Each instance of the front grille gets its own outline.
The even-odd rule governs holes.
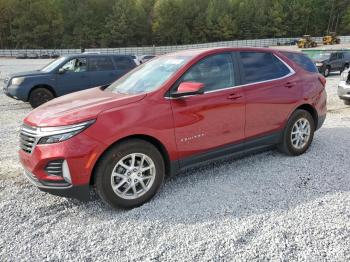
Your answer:
[[[48,175],[53,176],[59,176],[63,177],[63,170],[62,168],[63,160],[53,160],[55,161],[51,161],[46,165],[45,170]]]
[[[27,153],[31,154],[37,142],[37,128],[28,126],[26,125],[22,125],[20,132],[20,148]]]

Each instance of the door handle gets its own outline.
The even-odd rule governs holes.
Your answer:
[[[240,94],[230,94],[227,98],[227,99],[234,100],[241,98],[243,96]]]
[[[287,82],[284,86],[288,88],[291,88],[295,86],[295,83],[289,82]]]

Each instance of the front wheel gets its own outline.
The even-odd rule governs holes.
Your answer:
[[[330,74],[330,67],[328,66],[324,69],[324,73],[323,73],[325,77],[328,77]]]
[[[35,108],[49,101],[50,100],[54,99],[54,97],[53,93],[49,90],[45,88],[37,88],[32,91],[31,92],[29,96],[29,102],[32,107]]]
[[[315,128],[315,123],[311,115],[308,111],[304,110],[296,110],[292,115],[289,120],[285,129],[282,140],[279,146],[278,145],[279,150],[288,155],[297,156],[303,154],[309,147],[312,142],[314,134]]]
[[[346,105],[350,105],[350,100],[344,100],[344,104]]]
[[[151,143],[138,139],[130,139],[117,144],[107,151],[98,163],[95,173],[95,189],[102,200],[114,208],[122,207],[123,208],[131,208],[139,206],[150,200],[156,194],[162,183],[165,175],[164,159],[158,150]]]

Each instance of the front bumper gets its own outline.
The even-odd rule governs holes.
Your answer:
[[[30,153],[26,152],[22,149],[19,150],[19,158],[22,165],[25,170],[25,174],[32,184],[36,186],[41,190],[55,195],[85,199],[89,199],[90,180],[93,168],[99,156],[103,151],[104,146],[99,142],[86,135],[83,130],[83,132],[65,141],[53,144],[37,144]],[[59,160],[63,161],[67,166],[69,173],[69,180],[63,176],[53,175],[47,170],[48,164]]]
[[[89,200],[90,192],[91,189],[89,185],[77,186],[70,185],[68,186],[52,186],[48,185],[44,182],[39,180],[36,176],[27,170],[24,169],[24,174],[27,179],[34,185],[40,189],[41,191],[49,193],[54,195],[66,197],[75,198],[81,200]]]
[[[350,100],[350,84],[346,83],[346,81],[340,81],[340,84],[339,82],[337,93],[340,99],[345,100]]]
[[[26,102],[27,102],[30,89],[31,89],[31,87],[30,85],[26,85],[20,84],[22,85],[12,85],[4,86],[3,90],[5,94],[9,97]]]

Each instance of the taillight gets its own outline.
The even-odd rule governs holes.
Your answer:
[[[318,77],[319,80],[323,86],[324,88],[326,84],[326,79],[323,75],[319,74]]]

